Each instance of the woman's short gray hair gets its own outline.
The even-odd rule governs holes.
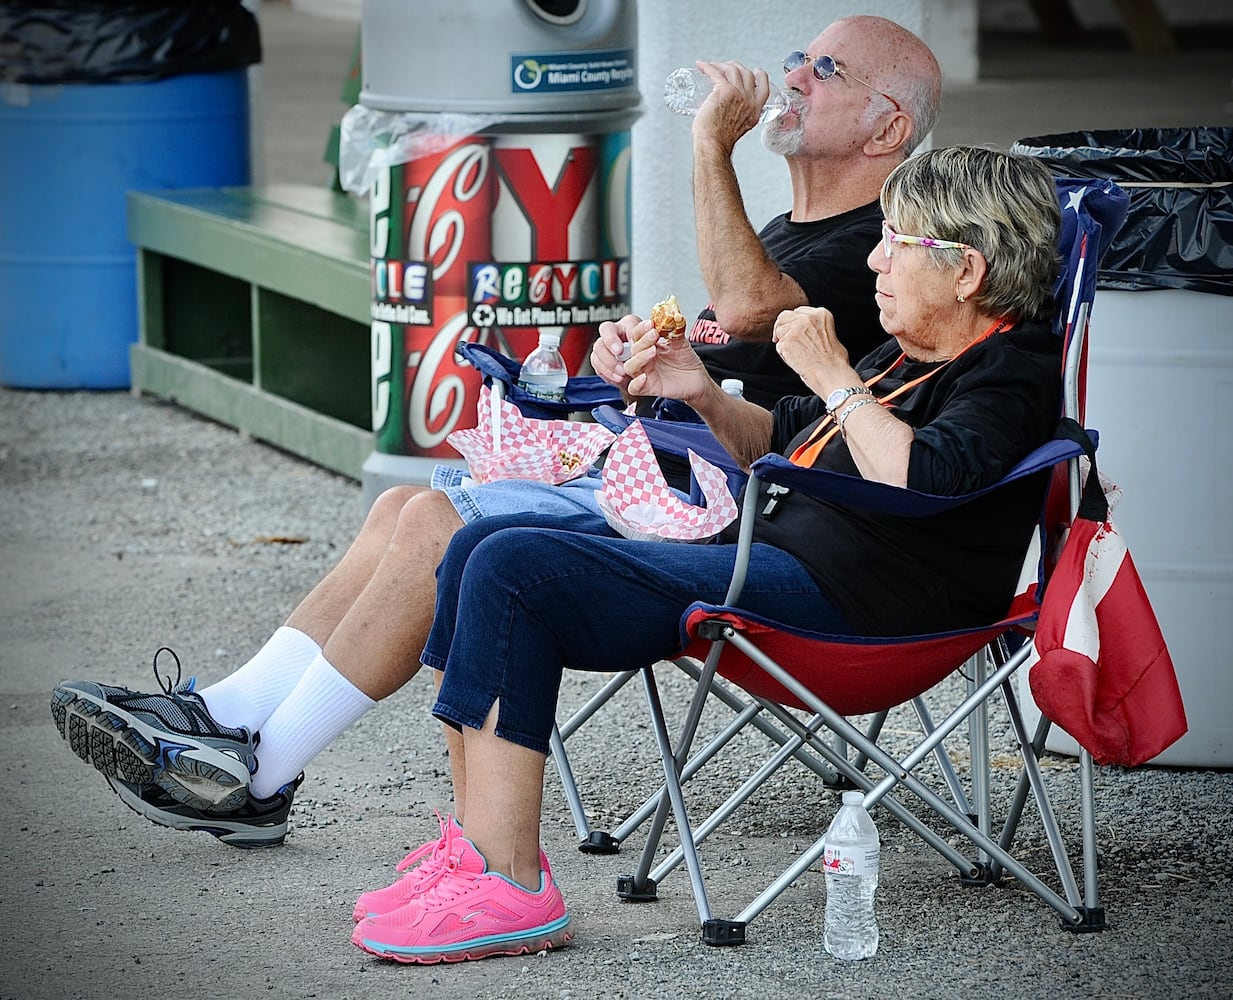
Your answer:
[[[993,315],[1004,315],[1014,319],[1047,319],[1054,313],[1053,286],[1060,266],[1057,247],[1061,218],[1054,180],[1045,166],[1036,159],[980,147],[952,146],[916,154],[897,166],[882,186],[882,212],[898,232],[965,243],[979,250],[987,261],[987,272],[981,289],[968,299]],[[963,250],[924,248],[938,266],[955,266],[961,261]]]

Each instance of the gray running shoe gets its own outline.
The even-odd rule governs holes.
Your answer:
[[[105,775],[142,788],[157,786],[179,803],[207,812],[227,812],[241,808],[247,802],[249,781],[257,766],[255,751],[258,740],[248,729],[221,726],[211,717],[201,696],[193,692],[194,678],[180,683],[180,663],[174,652],[164,646],[155,653],[154,672],[163,692],[150,695],[87,681],[66,681],[57,686],[51,696],[51,713],[58,730],[75,754]],[[176,684],[159,674],[157,660],[164,650],[176,660]]]
[[[224,813],[202,811],[177,801],[156,785],[140,786],[109,776],[107,780],[120,799],[133,810],[158,825],[177,830],[209,833],[223,843],[238,848],[278,847],[285,841],[294,793],[304,778],[302,774],[267,799],[257,799],[249,795],[244,803],[237,809]]]

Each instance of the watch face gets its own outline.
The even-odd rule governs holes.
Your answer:
[[[827,397],[825,402],[828,410],[832,410],[843,402],[847,398],[848,390],[840,388],[833,391]]]

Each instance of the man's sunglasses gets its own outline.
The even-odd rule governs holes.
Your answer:
[[[783,63],[783,71],[785,75],[807,64],[811,65],[813,76],[819,81],[826,81],[837,75],[852,80],[890,101],[896,110],[902,112],[903,108],[897,100],[869,83],[842,69],[834,57],[827,55],[812,57],[801,51],[795,51],[788,54]]]

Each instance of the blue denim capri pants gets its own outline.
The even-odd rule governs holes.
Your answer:
[[[738,548],[732,544],[690,544],[628,540],[615,534],[598,514],[551,515],[523,514],[484,517],[464,526],[454,536],[437,571],[436,611],[422,661],[444,674],[433,713],[451,727],[480,729],[495,701],[499,700],[496,736],[547,755],[563,668],[610,672],[643,667],[681,651],[680,618],[694,600],[723,603]],[[794,557],[772,546],[755,543],[740,606],[787,624],[843,634],[851,627]]]

